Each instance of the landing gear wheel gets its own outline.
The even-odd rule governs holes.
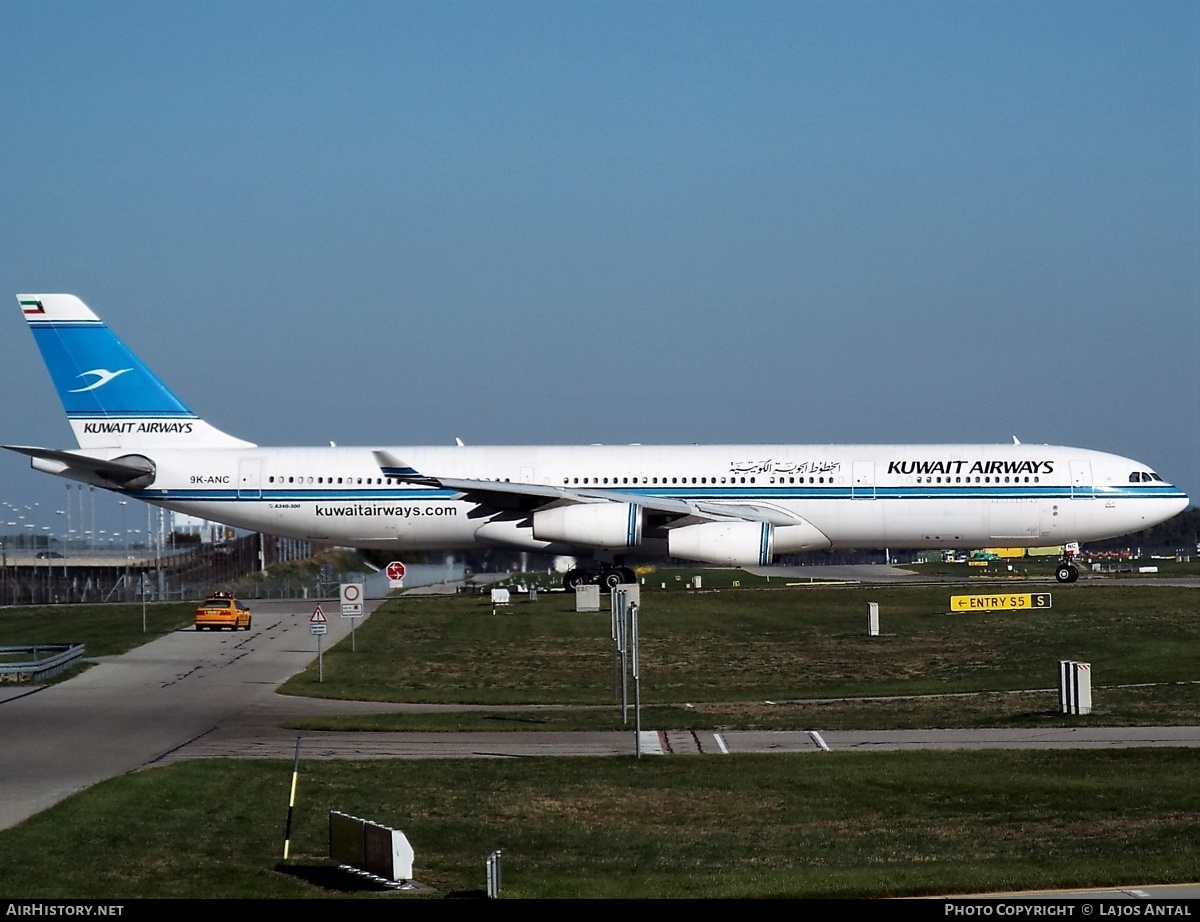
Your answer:
[[[574,592],[579,586],[588,584],[590,580],[587,572],[577,569],[572,569],[565,574],[563,580],[564,589],[569,592]]]
[[[625,581],[622,569],[613,569],[602,573],[600,579],[600,584],[603,590],[610,592],[620,587]]]
[[[626,584],[636,584],[638,581],[635,571],[627,567],[622,567],[619,572],[622,574],[622,582]]]
[[[1060,563],[1056,569],[1055,576],[1056,580],[1060,583],[1073,583],[1077,581],[1079,577],[1079,571],[1073,564],[1065,563]]]

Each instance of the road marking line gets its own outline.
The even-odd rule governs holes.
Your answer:
[[[658,731],[640,731],[639,736],[640,749],[643,755],[663,755],[665,754]]]
[[[831,751],[829,746],[825,742],[818,731],[810,730],[808,733],[818,747],[824,751]]]
[[[722,754],[729,754],[729,751],[724,740],[722,735],[718,733],[713,734],[714,739]]]

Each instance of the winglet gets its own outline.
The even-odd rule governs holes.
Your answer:
[[[409,465],[386,450],[379,449],[372,452],[375,459],[384,475],[403,482],[436,486],[441,484],[436,478],[425,476]]]

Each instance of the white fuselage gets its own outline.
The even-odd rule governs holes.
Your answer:
[[[1062,446],[1014,445],[843,445],[408,447],[383,449],[417,470],[440,478],[561,488],[565,490],[752,508],[778,526],[798,521],[816,527],[832,547],[900,547],[1039,546],[1100,539],[1139,530],[1166,520],[1186,507],[1187,496],[1136,461],[1106,453]],[[570,553],[603,550],[602,545],[537,540],[527,517],[470,500],[459,490],[421,485],[386,476],[372,448],[254,448],[147,450],[157,472],[152,484],[129,495],[195,516],[267,533],[357,547],[404,550],[460,549],[486,545]],[[625,550],[663,553],[663,543],[648,533],[644,542]]]

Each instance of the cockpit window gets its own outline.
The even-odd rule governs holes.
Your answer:
[[[1134,471],[1129,476],[1129,482],[1134,483],[1140,482],[1141,477],[1140,472]]]
[[[1158,474],[1154,472],[1150,472],[1151,478],[1155,481],[1161,482],[1165,482]]]
[[[1133,483],[1146,482],[1165,482],[1156,472],[1134,471],[1129,476],[1129,482]]]

